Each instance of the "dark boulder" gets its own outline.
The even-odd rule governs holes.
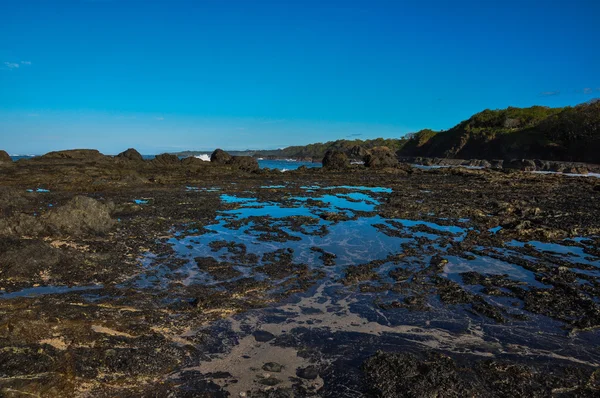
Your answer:
[[[232,158],[233,157],[226,152],[221,149],[216,149],[211,155],[211,162],[213,162],[219,164],[226,164],[230,162]]]
[[[249,156],[233,156],[229,162],[232,166],[239,168],[241,170],[249,172],[258,171],[259,167],[258,161],[254,158]]]
[[[283,367],[281,364],[274,362],[268,362],[264,364],[262,368],[264,371],[271,372],[279,373],[282,371]]]
[[[12,162],[12,160],[10,156],[6,151],[2,150],[0,150],[0,162]]]
[[[319,375],[319,371],[317,367],[311,365],[307,367],[303,368],[298,368],[296,371],[296,375],[301,378],[303,379],[312,380],[316,379]]]
[[[74,160],[91,161],[95,161],[107,158],[97,150],[87,149],[76,149],[74,150],[54,151],[41,156],[41,159],[55,159]]]
[[[130,148],[125,151],[120,153],[115,157],[120,158],[122,158],[134,161],[143,161],[143,157],[142,156],[138,151],[133,148]]]
[[[491,165],[489,166],[493,169],[502,169],[504,161],[502,160],[491,160],[490,163]]]
[[[525,159],[514,159],[503,163],[503,168],[506,169],[526,171],[536,171],[536,164],[533,160]]]
[[[588,168],[581,166],[570,166],[565,168],[564,173],[573,174],[588,174],[589,172]]]
[[[111,213],[113,209],[114,205],[111,203],[106,204],[92,198],[83,196],[76,196],[64,205],[49,212],[42,217],[42,221],[46,224],[47,229],[52,233],[61,233],[67,235],[78,235],[83,233],[100,234],[106,233],[114,226],[115,222],[111,217]]]
[[[553,171],[557,173],[561,173],[566,170],[565,169],[566,167],[564,163],[558,162],[553,162],[548,166],[548,170],[551,171]]]
[[[31,236],[50,235],[64,235],[77,236],[83,234],[103,234],[109,231],[115,223],[111,216],[115,206],[111,203],[103,203],[95,199],[83,196],[76,196],[64,205],[53,209],[39,216],[34,216],[23,213],[16,214],[9,218],[0,219],[0,236],[21,235]]]
[[[163,166],[167,166],[180,164],[180,160],[177,155],[164,153],[164,154],[157,155],[152,161],[152,163],[158,165]]]
[[[543,160],[537,159],[535,159],[534,162],[536,166],[536,170],[541,171],[547,171],[551,169],[551,162]]]
[[[181,162],[183,165],[192,166],[203,166],[209,163],[199,158],[191,156],[183,159],[182,158]]]
[[[485,160],[475,159],[471,159],[466,162],[465,166],[475,167],[490,168],[492,165],[489,161]]]
[[[393,151],[386,147],[377,147],[372,149],[371,149],[365,158],[365,164],[367,167],[374,168],[395,167],[398,163],[398,159]]]
[[[260,330],[256,330],[253,334],[253,336],[257,342],[267,342],[273,340],[276,336],[267,331]]]
[[[433,166],[434,164],[433,159],[429,158],[422,158],[421,163],[419,163],[423,165],[424,166]]]
[[[339,170],[348,168],[350,165],[349,159],[345,153],[338,151],[330,150],[326,152],[324,157],[322,161],[323,168],[333,170]]]
[[[565,164],[561,162],[551,162],[549,166],[549,171],[558,172],[563,172],[566,168]]]
[[[352,158],[363,159],[368,153],[368,151],[364,148],[358,145],[355,145],[350,149],[349,154]]]

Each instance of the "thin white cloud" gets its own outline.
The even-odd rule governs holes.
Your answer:
[[[15,69],[20,67],[21,66],[17,63],[8,62],[4,62],[4,64],[7,68],[11,69]]]
[[[39,114],[35,113],[31,113],[26,115],[29,117],[39,117]]]
[[[593,91],[593,89],[591,88],[584,88],[583,91],[584,94],[591,94]]]
[[[155,119],[159,121],[163,121],[165,118],[161,116],[162,117],[155,117]]]
[[[541,92],[540,95],[545,97],[552,96],[560,95],[560,91],[547,91],[545,92]]]
[[[26,65],[30,65],[32,64],[31,61],[21,61],[21,64]]]

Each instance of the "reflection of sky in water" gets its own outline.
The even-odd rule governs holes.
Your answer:
[[[0,299],[7,299],[21,297],[33,297],[41,295],[50,294],[59,294],[82,291],[99,289],[103,287],[102,285],[92,285],[88,286],[75,286],[71,287],[67,286],[42,286],[23,289],[15,292],[7,293],[0,293]]]
[[[514,240],[506,243],[506,247],[523,247],[528,244],[530,245],[536,250],[540,252],[546,252],[550,254],[555,254],[559,255],[561,259],[567,260],[573,262],[577,262],[594,266],[600,268],[600,259],[595,258],[592,255],[584,253],[584,249],[578,246],[568,246],[555,243],[549,243],[536,241],[524,242]]]
[[[328,272],[338,273],[348,265],[365,263],[373,260],[386,258],[388,255],[402,251],[401,244],[410,240],[403,238],[391,237],[381,233],[372,225],[384,223],[386,220],[376,215],[335,222],[322,219],[319,215],[330,212],[339,213],[345,210],[354,211],[373,212],[378,203],[374,198],[362,192],[349,192],[336,195],[328,194],[315,197],[293,197],[283,205],[275,202],[261,202],[254,198],[243,198],[230,195],[221,195],[222,201],[227,204],[237,204],[238,208],[221,212],[217,219],[218,223],[205,227],[210,232],[204,235],[171,240],[177,252],[192,257],[214,257],[234,261],[226,248],[214,252],[210,246],[210,242],[223,241],[241,243],[246,246],[246,253],[260,256],[284,248],[293,248],[293,262],[322,267],[321,254],[311,250],[312,247],[318,247],[337,256],[335,260],[336,266],[323,268]],[[258,240],[259,236],[269,232],[261,231],[259,227],[265,224],[265,219],[251,219],[255,217],[268,217],[267,224],[276,230],[287,234],[293,239],[283,242]],[[292,225],[293,217],[311,217],[301,224],[302,231],[293,230]],[[200,271],[194,271],[194,278],[197,282],[211,280],[209,276]],[[228,224],[237,220],[245,221],[238,229]],[[323,237],[316,234],[325,225],[327,232]],[[378,192],[385,191],[374,189]]]
[[[340,189],[344,189],[356,191],[367,191],[375,193],[392,193],[392,188],[377,187],[355,186],[335,186],[333,187],[325,187],[321,189],[329,190]],[[315,189],[315,187],[312,187],[312,189]],[[319,188],[318,185],[316,188]]]
[[[423,243],[442,250],[440,254],[449,260],[444,269],[444,276],[461,283],[460,273],[474,271],[484,274],[507,275],[510,279],[523,281],[532,286],[547,287],[535,280],[534,273],[514,264],[484,256],[479,256],[472,260],[445,255],[443,239],[462,240],[467,232],[467,228],[454,225],[443,225],[422,220],[386,219],[376,214],[379,194],[392,191],[385,188],[355,187],[343,186],[326,189],[316,186],[304,187],[318,190],[322,195],[292,197],[281,203],[274,201],[261,202],[257,198],[220,194],[221,201],[231,210],[220,211],[215,224],[205,226],[206,234],[173,238],[169,241],[177,252],[190,261],[175,269],[162,265],[154,256],[148,256],[144,274],[133,280],[137,288],[166,287],[176,274],[185,284],[196,283],[214,283],[213,277],[198,268],[193,257],[211,257],[232,262],[243,277],[252,276],[259,279],[265,276],[253,274],[253,265],[243,264],[224,248],[214,251],[210,246],[211,242],[219,241],[246,245],[246,254],[254,254],[261,258],[264,254],[287,248],[293,249],[293,261],[321,269],[334,279],[341,275],[346,267],[386,258],[404,251],[403,244],[415,245],[417,238],[428,238],[431,243]],[[595,265],[600,269],[600,263],[580,247],[566,246],[554,243],[529,242],[538,252],[553,252],[559,259]],[[13,294],[19,296],[69,292],[70,288],[49,286],[22,290]],[[523,247],[526,243],[511,241],[502,249],[497,249],[533,262],[540,259],[510,250]],[[313,246],[336,255],[334,266],[323,267],[320,253],[312,251]],[[344,216],[338,221],[331,220],[325,213],[339,213]],[[385,226],[393,235],[397,232],[400,236],[390,236],[374,225]],[[597,271],[576,270],[582,274],[597,276]],[[147,203],[149,199],[134,199],[135,203],[142,204]],[[419,261],[429,262],[430,255],[424,255]],[[204,188],[186,187],[190,192]],[[493,233],[500,231],[498,227],[489,230]],[[419,231],[419,227],[426,227],[431,230]],[[379,270],[385,279],[383,267]],[[334,194],[331,189],[340,189]],[[268,188],[281,186],[264,186]]]
[[[456,226],[447,226],[425,221],[417,220],[395,219],[393,221],[397,222],[401,224],[406,227],[417,227],[421,225],[437,230],[445,232],[449,232],[455,234],[464,234],[466,229]]]
[[[529,285],[542,288],[550,286],[541,283],[536,280],[534,273],[519,266],[496,259],[487,257],[476,256],[474,260],[469,260],[454,256],[444,256],[448,261],[444,268],[444,275],[450,279],[460,283],[462,280],[459,274],[473,271],[487,275],[507,275],[511,280],[526,281]]]
[[[372,213],[354,219],[342,219],[336,222],[323,219],[319,216],[325,213],[342,213],[354,218],[353,212],[374,212],[378,203],[372,194],[391,192],[384,188],[357,187],[360,192],[349,192],[353,187],[343,186],[338,188],[347,192],[309,197],[292,197],[283,204],[275,202],[262,202],[255,198],[241,197],[225,194],[221,195],[222,203],[238,206],[234,209],[219,212],[216,224],[205,227],[209,232],[203,235],[170,240],[176,251],[191,258],[196,257],[212,257],[238,264],[233,255],[225,247],[214,251],[210,246],[210,242],[221,241],[245,245],[247,254],[263,255],[284,248],[293,249],[293,262],[322,267],[321,254],[310,249],[316,247],[336,255],[334,266],[321,269],[338,277],[348,265],[362,264],[403,252],[402,244],[413,242],[415,238],[425,237],[433,241],[448,233],[456,235],[460,240],[466,233],[465,228],[451,225],[442,225],[426,221],[397,219],[389,220]],[[195,268],[186,282],[206,283],[212,279],[209,275]],[[388,236],[374,226],[384,224],[411,237]],[[311,217],[301,222],[301,230],[293,229],[293,217]],[[421,225],[441,233],[416,231]],[[241,264],[237,269],[246,273],[250,266]],[[326,234],[318,234],[322,227],[326,228]],[[279,236],[283,241],[271,240],[273,236]],[[265,225],[275,231],[264,230]]]

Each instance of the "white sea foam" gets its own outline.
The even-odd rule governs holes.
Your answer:
[[[211,159],[210,160],[210,155],[206,154],[199,154],[201,155],[197,155],[193,157],[200,159],[204,161],[210,161]]]

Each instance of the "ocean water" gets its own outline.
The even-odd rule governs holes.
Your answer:
[[[283,171],[295,170],[302,166],[305,166],[309,168],[313,168],[322,167],[321,163],[308,162],[302,161],[298,161],[291,159],[275,160],[271,160],[263,159],[259,158],[258,161],[260,168],[264,168],[275,169]],[[210,161],[210,154],[201,154],[194,157],[201,159],[205,161]]]
[[[292,159],[284,160],[267,160],[259,159],[258,161],[260,168],[279,169],[277,170],[285,171],[298,169],[299,167],[304,166],[311,168],[321,167],[323,165],[320,163],[306,162],[300,161],[290,160]],[[22,159],[29,159],[38,155],[11,155],[12,160],[15,161]],[[210,161],[210,154],[202,154],[196,156],[196,157],[205,161]],[[156,155],[142,155],[145,160],[149,160],[153,159]]]
[[[29,159],[34,157],[37,155],[10,155],[11,159],[14,161],[16,161],[22,159]]]
[[[293,170],[297,169],[302,166],[306,166],[308,168],[315,168],[322,167],[321,163],[310,162],[289,160],[259,160],[258,161],[260,168],[277,169],[283,171]]]
[[[292,159],[276,160],[268,160],[259,158],[258,161],[260,168],[264,168],[275,169],[283,171],[295,170],[302,166],[310,168],[322,167],[321,163],[308,162],[302,161],[297,161]],[[210,154],[201,154],[194,157],[201,159],[205,161],[210,161]]]

